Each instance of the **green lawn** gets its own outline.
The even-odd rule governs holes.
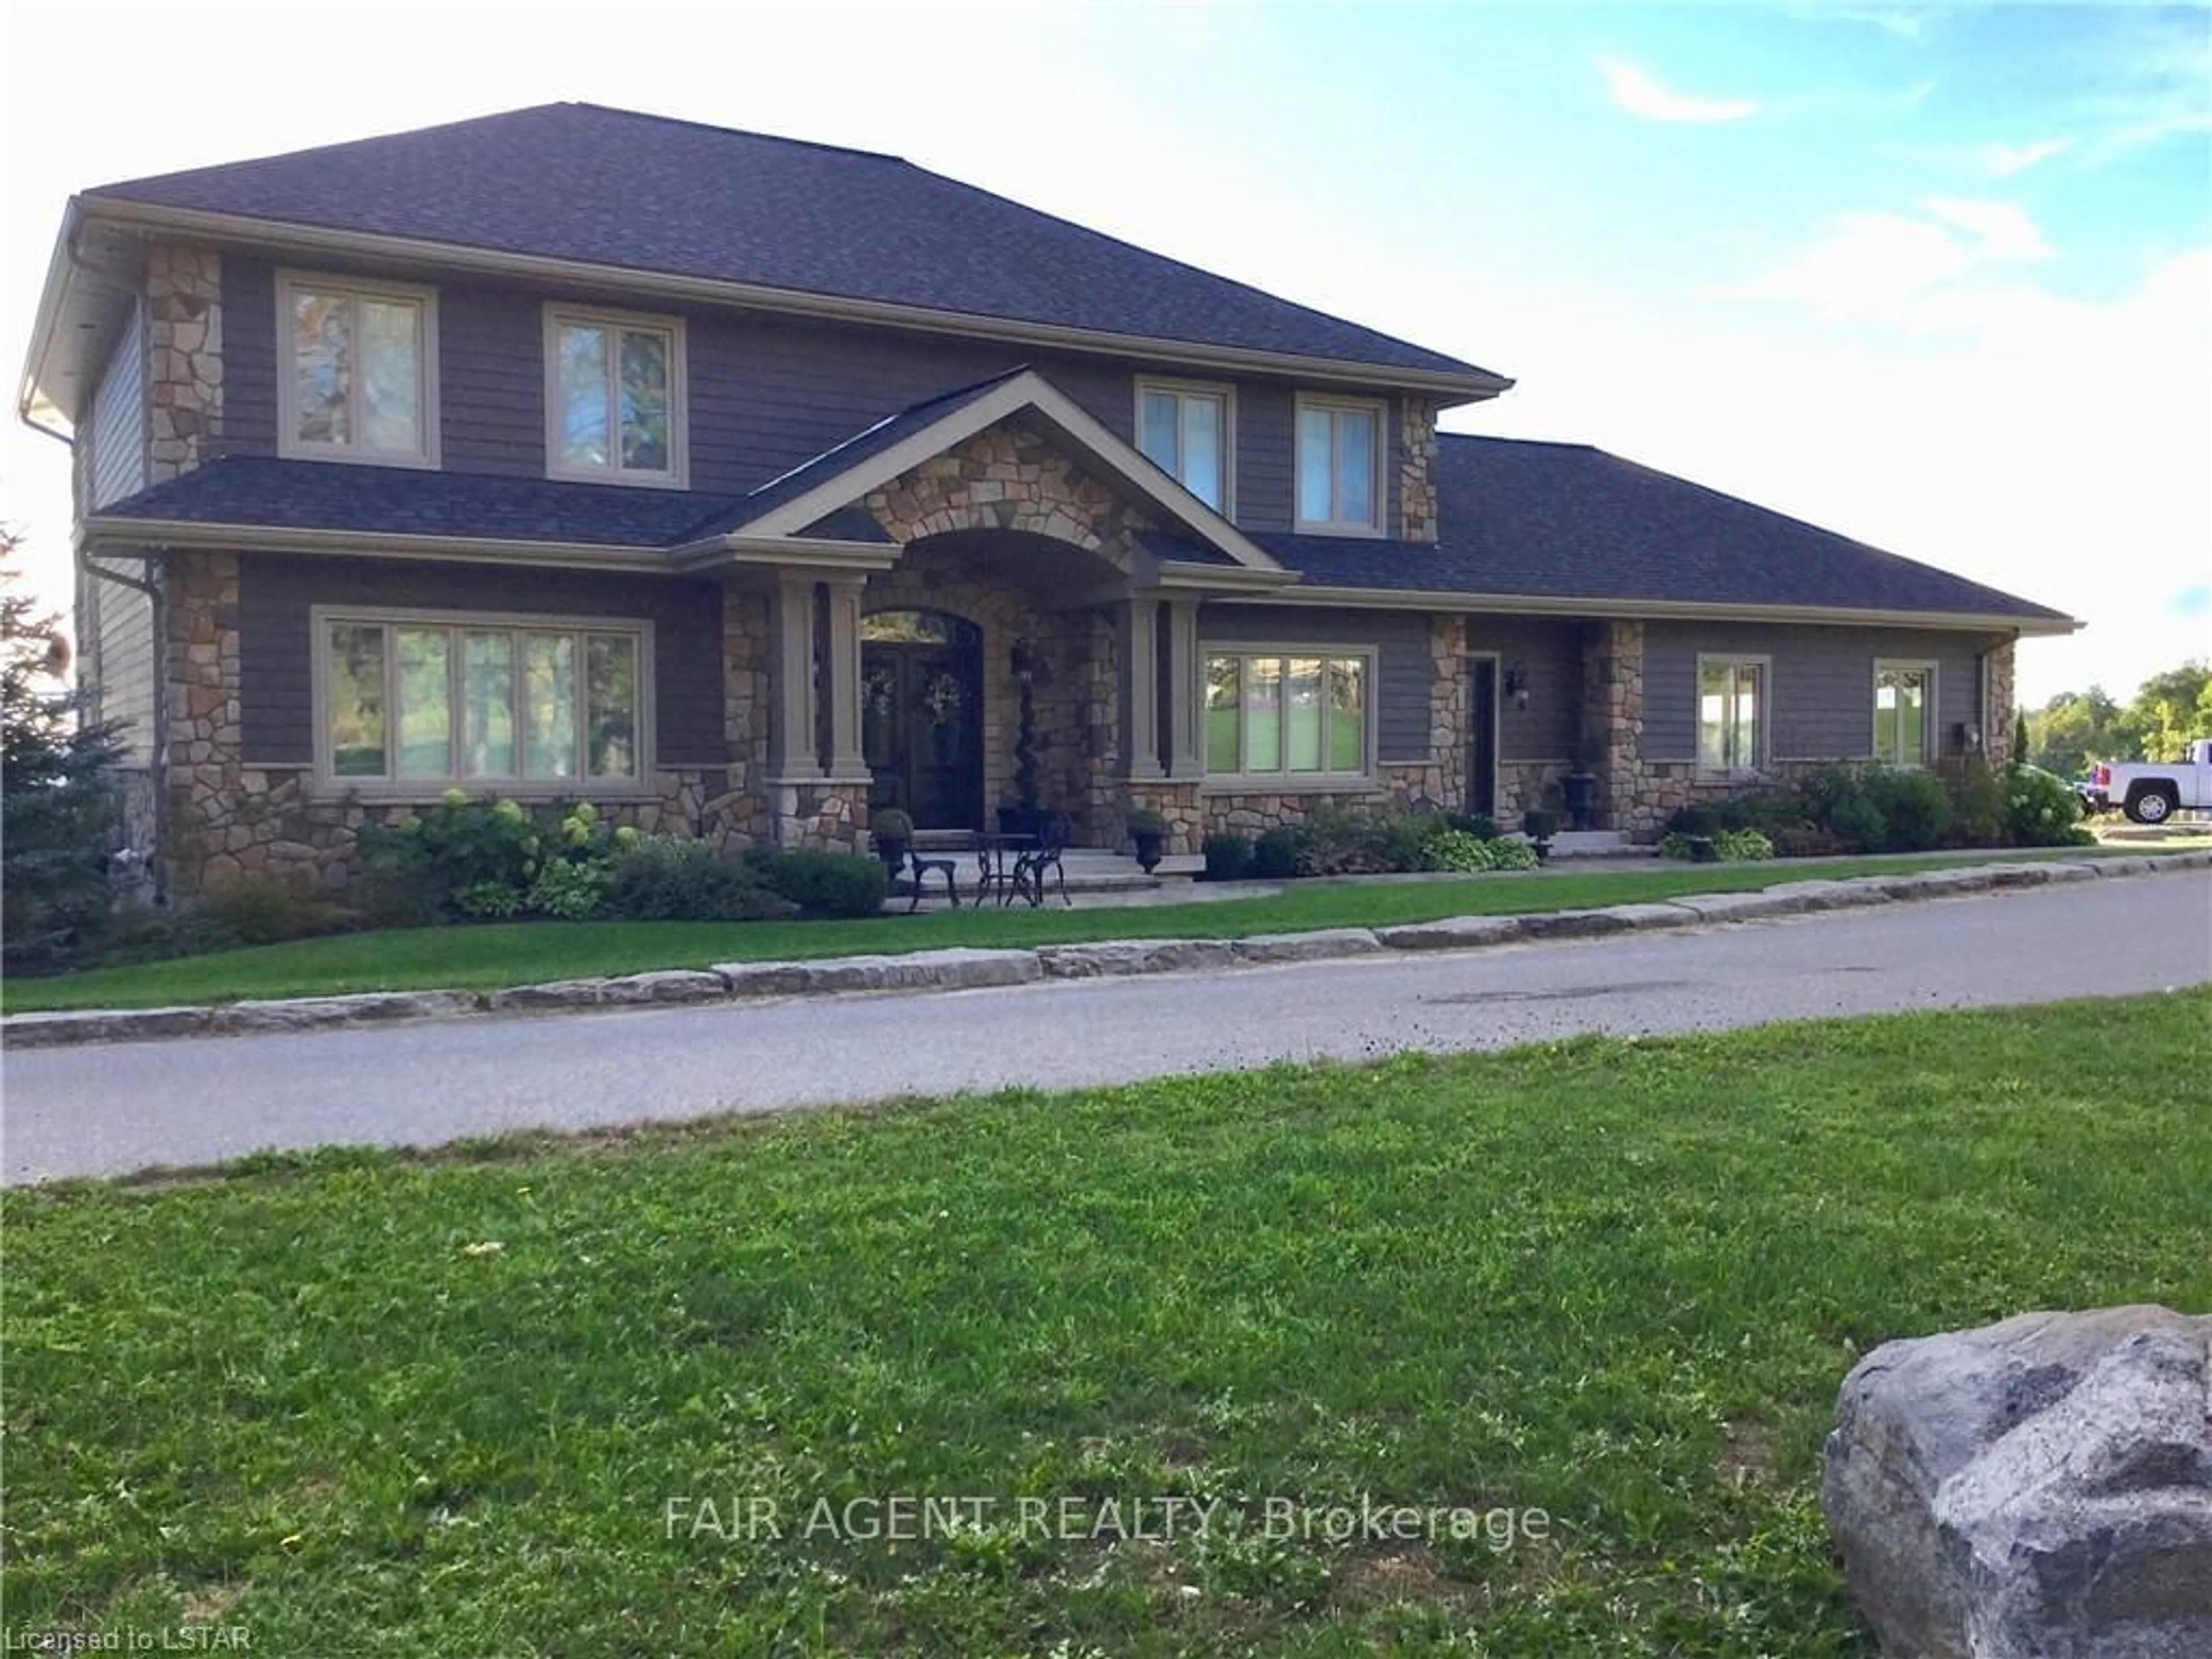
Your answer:
[[[213,1182],[14,1192],[7,1200],[9,1630],[243,1626],[257,1654],[1060,1654],[1868,1656],[1816,1509],[1819,1444],[1843,1373],[1877,1341],[2043,1308],[2142,1301],[2212,1307],[2212,1115],[2203,1109],[2212,991],[2126,1001],[1812,1025],[1678,1042],[1579,1041],[1482,1057],[1195,1078],[1048,1098],[1030,1094],[551,1144],[492,1144],[421,1162],[365,1152],[267,1159]],[[1270,1499],[1304,1516],[1360,1502],[1481,1511],[1489,1535],[1370,1539],[1270,1534]],[[1097,1506],[1169,1497],[1220,1505],[1205,1531],[1113,1540]],[[853,1537],[908,1498],[980,1525],[896,1542]]]
[[[1698,866],[1671,863],[1628,872],[1474,877],[1447,881],[1291,885],[1275,897],[1118,908],[953,910],[833,923],[526,923],[404,930],[337,936],[128,967],[12,981],[0,989],[9,1012],[162,1006],[392,989],[491,989],[546,981],[741,961],[902,952],[951,946],[1017,947],[1122,938],[1224,938],[1342,926],[1389,926],[1453,915],[1529,913],[1661,899],[1687,893],[1747,890],[1789,881],[1948,866],[2039,855],[1985,853],[1935,855],[1925,860],[1832,860]]]

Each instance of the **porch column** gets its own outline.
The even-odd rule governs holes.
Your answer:
[[[1198,600],[1177,599],[1168,602],[1169,627],[1168,686],[1170,740],[1167,769],[1176,780],[1197,780],[1202,776],[1206,740],[1206,691],[1203,664],[1199,653]]]
[[[830,749],[828,775],[831,781],[866,784],[872,778],[862,749],[860,626],[865,575],[838,574],[829,579],[826,587],[828,601],[828,672]]]
[[[1159,758],[1158,696],[1159,683],[1158,639],[1158,600],[1148,598],[1132,598],[1122,608],[1120,622],[1122,672],[1121,706],[1127,778],[1138,781],[1155,781],[1165,776]]]
[[[815,626],[815,581],[811,574],[779,570],[772,596],[770,774],[777,783],[815,782],[823,778],[817,739],[814,662]]]

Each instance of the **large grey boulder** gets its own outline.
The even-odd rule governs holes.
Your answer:
[[[1892,1659],[2207,1659],[2212,1646],[2212,1319],[2141,1306],[2021,1316],[1984,1328],[1887,1343],[1868,1354],[1845,1378],[1826,1448],[1823,1504],[1859,1606]]]

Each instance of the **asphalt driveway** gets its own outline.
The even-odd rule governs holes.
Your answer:
[[[5,1057],[0,1134],[7,1182],[204,1164],[258,1150],[343,1144],[422,1145],[528,1127],[566,1129],[1019,1086],[1061,1088],[1273,1063],[1494,1048],[1590,1031],[1624,1035],[1719,1030],[1778,1020],[2134,994],[2212,981],[2212,872],[2078,884],[1727,927],[1261,969],[918,995],[825,998],[28,1051]]]

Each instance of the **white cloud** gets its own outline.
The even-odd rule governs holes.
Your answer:
[[[2051,138],[2016,145],[1996,143],[1978,146],[1974,154],[1980,166],[1989,177],[1997,179],[2009,179],[2072,149],[2074,142],[2071,138]]]
[[[1758,105],[1753,100],[1706,98],[1675,91],[1643,69],[1624,58],[1611,56],[1599,59],[1596,65],[1606,82],[1610,98],[1616,106],[1642,118],[1666,124],[1713,125],[1742,121],[1757,113]]]
[[[2035,263],[2056,258],[2056,251],[2047,243],[2031,216],[2015,204],[1977,199],[1933,197],[1922,203],[1923,211],[1968,234],[1973,240],[1976,258],[2005,263]]]
[[[1954,325],[1960,307],[1954,302],[1971,282],[2016,266],[2040,263],[2058,257],[2029,214],[2014,204],[1978,199],[1932,197],[1914,212],[1868,211],[1840,215],[1828,237],[1788,263],[1717,297],[1790,301],[1809,307],[1822,321],[1875,319],[1927,332]],[[1965,308],[1967,317],[1990,295],[1975,287]]]

